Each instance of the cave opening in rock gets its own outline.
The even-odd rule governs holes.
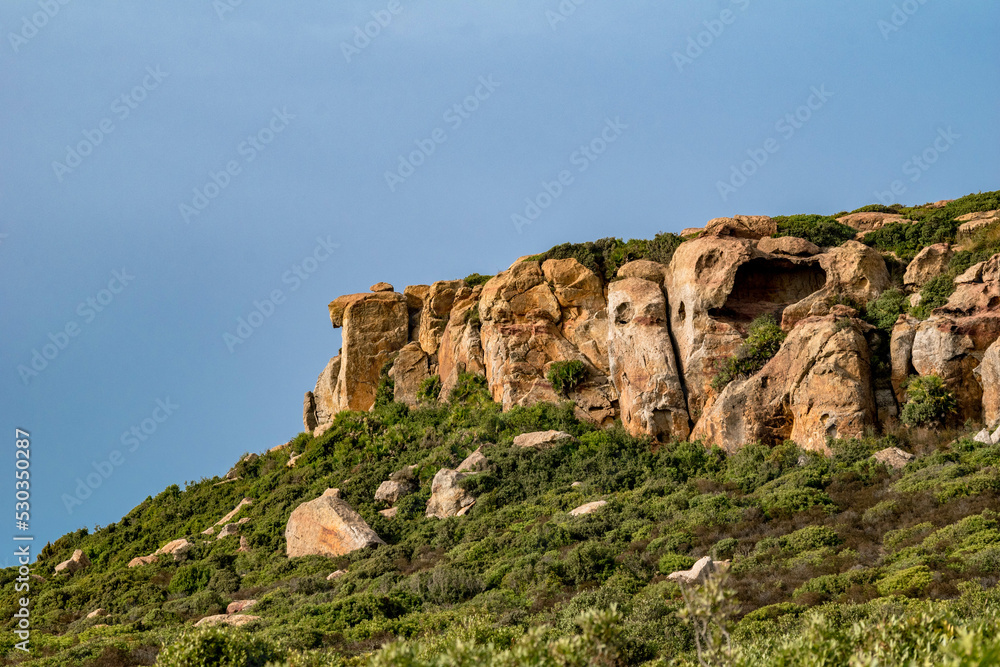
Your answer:
[[[826,273],[817,262],[795,262],[785,259],[774,259],[756,258],[745,263],[737,269],[732,290],[722,308],[710,310],[710,315],[717,319],[743,323],[748,322],[763,314],[772,314],[780,321],[784,309],[823,288],[826,283]]]

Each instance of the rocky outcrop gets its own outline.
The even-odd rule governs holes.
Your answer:
[[[879,451],[872,455],[872,459],[894,469],[903,469],[908,463],[916,458],[913,454],[906,452],[896,447],[890,447]]]
[[[912,353],[914,340],[920,321],[907,315],[901,315],[894,326],[890,337],[891,377],[891,382],[897,402],[901,405],[905,403],[905,387],[909,377],[916,372],[912,364]]]
[[[780,254],[794,256],[810,256],[818,254],[821,252],[820,248],[814,244],[804,239],[785,236],[787,237],[769,238],[764,238],[759,241],[757,248],[760,252],[772,254]]]
[[[587,515],[593,513],[607,505],[607,501],[600,500],[598,501],[593,501],[577,507],[569,511],[569,515],[574,517],[578,516]]]
[[[426,517],[442,519],[457,516],[461,516],[468,512],[475,502],[475,498],[460,486],[460,482],[475,473],[464,473],[448,469],[441,469],[433,477],[431,489],[432,493],[426,508]]]
[[[920,251],[908,265],[904,277],[904,284],[909,288],[913,289],[918,288],[931,279],[945,272],[954,253],[949,243],[939,243],[925,247]]]
[[[234,627],[242,627],[260,619],[260,616],[247,615],[239,614],[235,615],[223,614],[218,614],[204,617],[195,623],[195,627],[208,627],[222,625]]]
[[[703,235],[728,236],[755,240],[771,236],[777,232],[776,222],[767,216],[755,216],[737,215],[730,218],[716,218],[709,221],[703,229]]]
[[[185,558],[187,554],[193,546],[188,540],[182,538],[171,541],[153,553],[152,556],[167,555],[173,556],[174,561],[179,561]]]
[[[343,327],[343,345],[337,366],[337,377],[331,400],[339,410],[367,410],[374,404],[375,394],[382,369],[408,341],[409,317],[406,296],[392,291],[380,291],[341,297],[330,303],[329,310],[333,327]],[[320,405],[320,397],[317,393],[317,410]],[[331,376],[334,369],[328,366]],[[321,427],[324,423],[317,418]]]
[[[965,214],[955,219],[961,223],[959,227],[957,236],[959,240],[965,240],[973,238],[979,231],[999,222],[1000,222],[1000,210],[990,210],[992,211],[976,212]]]
[[[418,487],[412,480],[387,480],[381,483],[376,492],[374,498],[377,501],[386,503],[391,505],[396,503],[400,499],[415,492]]]
[[[56,565],[54,569],[55,573],[61,573],[72,574],[85,569],[91,565],[91,562],[81,549],[77,549],[68,560],[62,562]]]
[[[368,525],[361,516],[342,499],[336,489],[328,489],[321,497],[298,506],[292,513],[286,526],[286,556],[291,557],[318,555],[336,557],[361,549],[386,544]]]
[[[489,461],[482,452],[482,446],[470,454],[467,458],[462,461],[456,469],[459,472],[480,472],[487,471],[490,467]]]
[[[231,602],[227,607],[226,612],[228,614],[235,614],[246,610],[257,604],[257,600],[251,599],[241,600]]]
[[[530,405],[541,401],[558,402],[565,399],[556,393],[544,374],[553,362],[576,360],[582,362],[588,370],[589,379],[574,389],[568,396],[576,402],[579,416],[600,423],[611,420],[615,414],[613,402],[615,396],[603,364],[597,365],[590,358],[601,359],[602,348],[606,350],[607,329],[603,295],[595,275],[574,259],[547,261],[551,285],[538,261],[519,261],[484,285],[479,305],[486,377],[494,399],[507,409],[516,405]],[[602,307],[596,312],[592,311],[599,303]]]
[[[611,284],[609,292],[609,309],[611,326],[608,350],[612,380],[619,395],[620,412],[623,425],[632,435],[647,435],[665,440],[686,438],[690,431],[690,422],[669,328],[667,297],[662,287],[663,273],[658,282],[636,277],[628,277]],[[653,275],[654,267],[643,267]]]
[[[224,525],[229,522],[245,507],[252,505],[253,499],[244,497],[233,510],[216,522],[216,526]]]
[[[898,223],[904,223],[909,224],[913,222],[904,218],[901,214],[873,212],[861,212],[859,213],[854,213],[839,217],[836,221],[862,232],[870,232],[881,228],[889,224]]]
[[[132,568],[154,563],[159,561],[158,556],[152,555],[142,556],[136,557],[130,560],[127,567]]]
[[[688,584],[702,583],[706,578],[721,568],[728,567],[730,561],[714,561],[709,555],[697,560],[691,569],[687,570],[674,572],[667,575],[667,580],[677,583]]]
[[[458,291],[448,322],[442,334],[438,354],[438,373],[442,382],[440,400],[446,400],[456,385],[461,372],[485,375],[484,354],[480,329],[479,301],[482,290],[481,284],[470,291]]]
[[[414,407],[419,404],[418,393],[422,382],[431,376],[431,358],[424,350],[419,343],[411,342],[404,346],[397,355],[389,373],[394,382],[394,400]]]
[[[513,443],[514,447],[520,448],[545,449],[557,446],[565,442],[575,440],[571,434],[555,430],[544,431],[524,433],[514,437]]]
[[[465,287],[464,282],[460,280],[434,282],[430,287],[421,310],[418,337],[420,347],[429,355],[437,353],[444,330],[449,321],[452,308],[459,290]]]
[[[877,423],[877,413],[870,368],[870,353],[864,334],[871,326],[855,318],[831,315],[805,319],[791,332],[779,351],[758,373],[744,380],[730,382],[695,428],[690,437],[733,451],[746,443],[757,441],[775,445],[789,438],[805,449],[827,453],[827,438],[861,437],[866,426]]]

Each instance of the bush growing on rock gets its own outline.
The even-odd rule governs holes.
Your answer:
[[[556,361],[551,364],[546,377],[551,384],[556,392],[564,396],[577,387],[587,377],[587,371],[585,365],[580,360],[571,360],[567,361]]]
[[[438,400],[442,387],[440,376],[434,375],[421,381],[418,389],[417,396],[419,401],[431,402]]]
[[[904,407],[901,416],[901,421],[908,426],[939,426],[956,412],[958,405],[957,401],[953,394],[949,391],[940,377],[936,375],[912,376],[906,386],[907,402]]]
[[[463,281],[467,287],[472,288],[484,284],[494,277],[490,275],[482,275],[478,273],[474,273],[465,277]]]
[[[777,233],[773,236],[778,237],[791,236],[805,239],[821,247],[829,247],[838,246],[845,242],[854,238],[857,233],[855,229],[838,222],[834,217],[818,215],[794,215],[792,216],[780,216],[773,218],[777,225]]]
[[[759,316],[751,322],[746,339],[734,356],[722,363],[712,382],[712,387],[720,392],[732,381],[749,377],[761,370],[764,366],[778,351],[786,336],[772,314]]]

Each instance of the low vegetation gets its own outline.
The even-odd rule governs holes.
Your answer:
[[[565,396],[587,378],[587,370],[583,362],[578,360],[570,360],[568,361],[558,361],[551,364],[546,376],[547,380],[552,384],[554,390],[558,393]]]
[[[606,281],[610,281],[615,275],[620,267],[631,261],[642,259],[658,262],[665,265],[669,264],[674,252],[683,240],[679,235],[671,233],[660,233],[650,240],[632,239],[625,241],[615,238],[605,238],[594,242],[576,243],[567,243],[555,246],[546,252],[530,258],[539,261],[574,258]]]
[[[712,387],[719,393],[732,381],[749,377],[757,373],[778,351],[786,336],[773,315],[762,315],[752,321],[748,329],[748,335],[736,353],[721,364],[712,382]]]
[[[578,665],[697,664],[696,625],[684,618],[685,592],[664,576],[706,554],[733,560],[727,585],[734,607],[720,617],[732,635],[726,659],[740,665],[905,663],[970,665],[997,653],[1000,561],[1000,447],[961,438],[944,449],[928,450],[898,473],[869,459],[879,448],[912,444],[893,438],[833,441],[831,458],[803,451],[790,442],[774,448],[752,443],[734,455],[685,441],[652,446],[617,427],[601,430],[574,418],[572,403],[499,410],[480,375],[463,374],[449,400],[414,409],[389,401],[366,413],[341,412],[324,436],[298,435],[288,448],[241,461],[238,480],[221,484],[218,477],[167,488],[112,525],[72,533],[47,546],[32,570],[47,580],[33,585],[33,654],[28,661],[15,650],[10,626],[2,636],[7,665],[150,665],[158,652],[163,665],[454,665]],[[335,485],[388,545],[333,559],[284,557],[284,528],[292,509]],[[482,443],[493,468],[466,480],[478,501],[467,516],[443,520],[424,518],[430,480],[440,467],[453,467]],[[390,474],[412,464],[421,490],[401,500],[394,520],[382,516],[373,492]],[[241,629],[193,630],[193,620],[224,611],[229,601],[252,598],[258,620]],[[243,512],[249,553],[237,552],[238,538],[206,539],[200,534],[245,497],[255,499]],[[577,438],[551,450],[525,451],[511,446],[515,434],[546,429],[566,430]],[[127,562],[181,536],[195,542],[186,559],[127,568]],[[80,548],[94,565],[71,577],[53,574],[53,566]],[[1,605],[8,619],[16,608],[13,569],[3,570]],[[572,518],[568,510],[598,498],[609,502],[599,512]],[[330,582],[326,575],[339,568],[348,573]],[[108,611],[106,617],[86,618],[97,607]],[[292,454],[301,454],[294,469],[284,465]]]

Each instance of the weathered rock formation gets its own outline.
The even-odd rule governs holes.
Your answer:
[[[928,320],[900,317],[887,346],[891,359],[877,359],[880,370],[872,375],[873,349],[885,355],[886,346],[853,309],[863,307],[892,285],[883,255],[857,240],[824,249],[802,238],[778,237],[775,221],[763,215],[713,219],[690,233],[674,252],[668,266],[644,259],[625,263],[610,282],[574,258],[541,260],[522,256],[506,270],[477,286],[458,280],[408,286],[400,293],[382,282],[369,291],[337,298],[328,306],[333,327],[343,327],[343,346],[304,397],[304,428],[321,434],[339,411],[371,409],[381,380],[392,380],[395,400],[416,407],[428,378],[440,378],[440,400],[446,400],[464,372],[483,376],[492,396],[505,409],[542,402],[573,401],[577,416],[603,426],[619,418],[632,435],[646,435],[660,441],[689,438],[735,450],[751,440],[773,442],[788,438],[805,447],[824,452],[828,438],[861,435],[869,427],[880,428],[894,422],[905,399],[905,381],[912,375],[939,374],[960,402],[958,418],[1000,423],[1000,352],[986,354],[1000,334],[1000,256],[978,264],[955,279],[956,291]],[[760,373],[734,381],[722,391],[712,387],[721,365],[739,352],[754,318],[771,315],[788,335],[780,351]],[[903,286],[912,293],[945,270],[960,247],[942,243],[925,248],[907,267]],[[863,234],[894,223],[908,223],[900,214],[859,212],[838,220]],[[547,378],[555,363],[579,361],[585,377],[562,396]],[[995,211],[966,216],[969,235],[997,222]],[[384,503],[399,497],[400,488],[379,490]]]
[[[56,565],[54,569],[56,573],[60,573],[73,574],[90,566],[91,562],[81,549],[76,549],[72,555],[71,558]]]
[[[290,557],[311,555],[340,556],[356,550],[386,544],[383,540],[371,529],[361,516],[342,499],[336,489],[328,489],[321,497],[298,506],[292,513],[286,526],[286,554]]]
[[[461,516],[469,511],[475,502],[475,498],[460,486],[460,482],[474,473],[464,473],[448,469],[441,469],[434,476],[431,489],[432,494],[427,504],[426,511],[426,517],[443,519],[448,517]]]
[[[560,431],[551,430],[545,431],[524,433],[515,437],[513,443],[515,447],[522,448],[526,448],[543,449],[556,446],[565,442],[574,440],[573,435]]]

